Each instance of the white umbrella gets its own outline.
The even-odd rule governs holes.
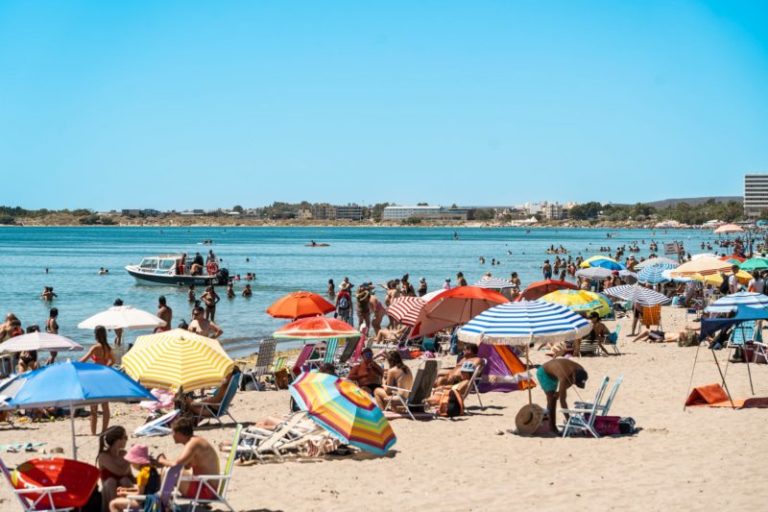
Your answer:
[[[644,260],[636,265],[635,266],[636,269],[640,269],[644,268],[648,266],[652,266],[662,264],[667,265],[671,265],[675,267],[679,266],[679,262],[667,257],[655,257]]]
[[[114,306],[105,311],[96,314],[78,324],[78,328],[85,329],[92,329],[98,326],[102,326],[108,329],[139,329],[161,327],[166,325],[165,321],[150,313],[130,306]]]
[[[650,306],[668,303],[671,299],[653,290],[637,285],[623,285],[608,288],[604,290],[605,294],[625,300],[641,306]]]
[[[34,332],[14,337],[0,345],[0,352],[11,353],[27,351],[74,351],[83,350],[82,346],[68,338],[56,334],[40,332]]]
[[[498,290],[507,289],[515,287],[515,284],[508,280],[502,278],[494,277],[483,277],[473,285],[482,288]]]

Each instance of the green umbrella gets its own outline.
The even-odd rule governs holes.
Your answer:
[[[754,257],[743,262],[739,264],[740,269],[748,272],[752,272],[756,270],[768,270],[768,258]]]

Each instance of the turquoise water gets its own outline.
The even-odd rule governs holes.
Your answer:
[[[497,228],[222,228],[60,227],[54,228],[10,227],[0,229],[2,268],[0,275],[0,312],[14,312],[25,326],[35,323],[44,326],[50,304],[38,299],[44,286],[53,286],[58,296],[52,304],[60,310],[61,334],[89,344],[93,333],[77,329],[76,324],[95,313],[108,308],[118,296],[128,305],[155,312],[159,295],[165,295],[174,312],[174,325],[182,319],[190,320],[186,289],[139,284],[123,270],[125,265],[140,262],[141,257],[171,252],[206,253],[209,248],[198,243],[205,239],[214,240],[212,248],[232,274],[256,273],[253,298],[247,299],[238,295],[246,281],[236,284],[237,298],[228,301],[223,286],[217,290],[222,299],[218,306],[216,321],[224,330],[223,338],[264,337],[284,323],[265,314],[266,307],[285,293],[303,288],[325,294],[327,280],[332,277],[337,284],[347,275],[355,285],[367,281],[381,283],[409,272],[413,283],[426,276],[431,291],[462,270],[471,284],[488,271],[504,278],[516,270],[524,283],[541,279],[540,267],[547,247],[562,244],[574,255],[593,256],[603,244],[614,247],[642,240],[640,256],[648,256],[648,241],[666,242],[683,241],[688,251],[695,253],[701,240],[712,238],[711,232],[685,231],[612,230],[609,240],[604,229],[545,229]],[[330,247],[314,248],[303,246],[310,240],[329,243]],[[133,331],[126,333],[128,341],[145,332]],[[109,275],[98,275],[99,266],[110,269]],[[491,257],[499,259],[502,265],[490,266]],[[479,262],[479,255],[487,258],[484,265]],[[455,230],[460,240],[452,239]]]

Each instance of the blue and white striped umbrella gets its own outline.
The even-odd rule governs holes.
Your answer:
[[[665,268],[675,268],[680,265],[678,262],[672,259],[665,257],[655,257],[653,258],[649,258],[639,263],[634,267],[637,269],[641,269],[643,268],[660,264],[669,265]]]
[[[676,268],[667,264],[658,264],[644,267],[638,274],[638,281],[651,284],[657,284],[669,281],[669,279],[663,275],[664,270]]]
[[[476,316],[459,330],[458,336],[461,341],[477,344],[483,343],[503,345],[527,345],[533,342],[555,342],[566,341],[583,337],[593,328],[589,321],[564,306],[536,300],[505,303],[491,308]]]
[[[751,307],[762,308],[768,307],[768,296],[759,293],[749,292],[738,292],[723,297],[719,299],[705,309],[709,312],[724,312],[732,310],[742,305]]]
[[[502,278],[494,277],[483,277],[473,285],[482,288],[498,290],[512,288],[516,285],[510,281]]]
[[[605,294],[625,300],[641,306],[650,306],[668,303],[671,299],[662,294],[648,288],[638,285],[622,285],[608,288],[604,290]]]
[[[668,280],[674,282],[678,282],[687,283],[695,280],[689,277],[673,276],[672,273],[674,269],[666,269],[662,271],[662,276]]]

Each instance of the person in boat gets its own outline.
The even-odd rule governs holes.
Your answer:
[[[107,330],[102,326],[97,326],[94,330],[94,337],[96,342],[80,360],[80,362],[90,362],[107,366],[112,366],[115,361],[113,353],[107,339]],[[102,432],[106,431],[109,425],[110,417],[110,409],[108,401],[101,404],[102,408]],[[97,420],[98,404],[91,406],[90,425],[91,433],[96,436],[97,424]]]
[[[156,327],[154,331],[155,333],[170,330],[172,323],[172,319],[173,313],[171,308],[167,304],[165,296],[160,296],[158,299],[158,307],[157,316],[164,321],[165,321],[165,325]]]
[[[203,256],[198,252],[197,252],[193,260],[190,270],[190,274],[194,276],[202,274],[204,266]]]
[[[201,299],[205,305],[205,318],[213,322],[215,319],[216,304],[220,301],[220,297],[215,291],[214,287],[210,285],[206,287],[206,289],[202,296],[201,294]]]
[[[212,338],[218,338],[224,331],[216,324],[204,318],[204,312],[202,307],[196,306],[193,310],[192,314],[193,318],[188,327],[188,331],[204,336]]]
[[[170,459],[163,454],[158,455],[157,460],[158,464],[167,467],[171,467],[181,464],[194,475],[219,475],[220,471],[218,454],[213,446],[205,439],[194,434],[194,426],[192,420],[182,416],[172,424],[172,435],[175,443],[183,445],[183,449],[180,455],[175,459]],[[184,497],[195,497],[199,489],[200,499],[210,499],[214,498],[211,491],[204,487],[200,489],[201,482],[181,482],[178,489]],[[215,481],[211,483],[215,489],[219,482]]]
[[[250,284],[246,284],[242,292],[242,296],[248,298],[252,296],[252,288]]]
[[[313,240],[310,241],[310,246],[315,247],[317,246],[317,243]]]

